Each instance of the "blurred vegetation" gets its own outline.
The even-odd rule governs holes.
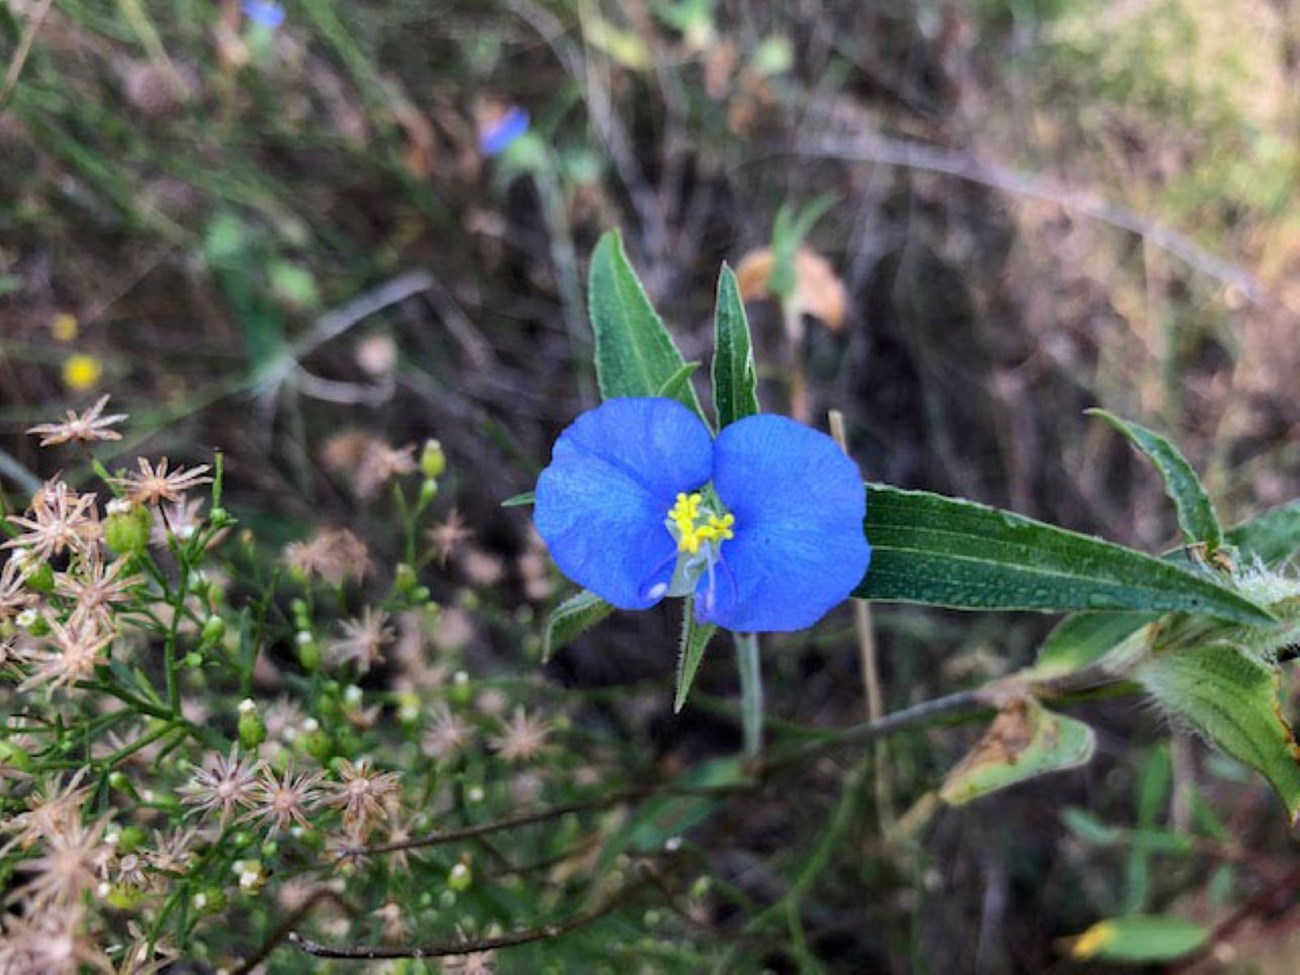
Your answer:
[[[280,28],[256,28],[232,0],[0,0],[0,481],[10,510],[53,468],[21,431],[103,391],[134,420],[122,457],[144,450],[193,461],[226,452],[226,501],[269,547],[335,525],[365,536],[380,563],[400,560],[404,541],[386,514],[362,502],[324,451],[333,434],[354,426],[398,445],[437,435],[453,463],[442,490],[474,538],[423,583],[472,622],[466,657],[476,672],[535,678],[572,690],[575,720],[634,765],[669,770],[734,750],[733,675],[724,654],[704,664],[701,703],[672,716],[673,618],[613,618],[541,668],[536,622],[562,593],[537,583],[527,511],[498,505],[530,487],[558,430],[595,398],[583,304],[585,258],[602,229],[619,226],[651,294],[691,359],[707,355],[716,268],[770,243],[776,214],[832,193],[835,203],[806,236],[848,296],[841,329],[810,322],[794,348],[775,303],[753,304],[765,409],[788,410],[791,374],[806,373],[811,417],[842,409],[852,450],[869,479],[963,495],[1158,552],[1177,540],[1156,476],[1082,409],[1099,404],[1170,433],[1201,472],[1231,521],[1300,495],[1299,219],[1290,200],[1298,162],[1300,15],[1264,0],[1028,0],[746,3],[741,0],[387,0],[363,5],[291,0]],[[727,895],[693,920],[702,953],[724,970],[1037,972],[1062,963],[1062,939],[1117,911],[1179,910],[1214,924],[1255,903],[1228,946],[1238,970],[1288,971],[1291,916],[1271,918],[1265,857],[1293,875],[1297,865],[1284,814],[1261,783],[1179,734],[1166,748],[1156,716],[1102,700],[1081,709],[1102,736],[1093,764],[956,810],[913,807],[975,739],[964,728],[904,736],[890,743],[892,790],[903,819],[883,837],[866,754],[838,754],[694,827],[692,842]],[[1027,663],[1051,620],[884,608],[876,613],[888,709],[936,696]],[[813,632],[774,639],[765,650],[774,723],[847,725],[864,713],[848,610]],[[528,109],[532,128],[499,157],[480,152],[479,137],[512,104]],[[646,970],[697,970],[685,937],[640,960]]]

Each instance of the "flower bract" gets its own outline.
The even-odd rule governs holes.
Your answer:
[[[537,481],[535,522],[557,565],[571,579],[620,609],[646,609],[668,596],[694,596],[696,619],[738,632],[790,631],[807,628],[849,595],[867,571],[871,549],[864,536],[865,488],[855,465],[828,436],[782,416],[756,415],[731,423],[714,439],[703,421],[679,402],[662,398],[612,399],[579,417],[557,440],[551,462]]]

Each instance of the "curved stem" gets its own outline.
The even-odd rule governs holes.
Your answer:
[[[733,636],[737,654],[737,661],[741,690],[741,701],[744,754],[748,759],[756,758],[761,753],[763,738],[763,694],[757,633],[735,633]]]

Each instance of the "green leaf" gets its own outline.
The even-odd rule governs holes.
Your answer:
[[[1060,817],[1065,826],[1080,840],[1091,845],[1104,847],[1117,845],[1123,841],[1125,834],[1124,830],[1101,820],[1088,810],[1078,807],[1066,807],[1060,811]]]
[[[589,310],[595,338],[595,361],[598,384],[603,398],[628,397],[655,397],[686,364],[653,307],[625,254],[621,238],[617,230],[604,234],[592,255],[589,276]],[[674,398],[704,417],[692,386],[685,384]]]
[[[749,784],[740,757],[732,757],[707,761],[686,771],[674,783],[678,794],[668,791],[654,795],[634,810],[627,821],[611,835],[598,857],[594,872],[596,876],[603,876],[612,866],[619,855],[628,849],[660,851],[664,843],[703,821],[727,801],[723,794],[711,795],[705,790],[724,790]]]
[[[543,662],[549,660],[554,650],[561,648],[601,621],[613,612],[614,607],[586,589],[563,601],[551,614],[547,621],[543,642]]]
[[[1123,435],[1153,463],[1165,483],[1167,494],[1174,503],[1180,528],[1186,543],[1204,543],[1211,555],[1223,544],[1223,532],[1215,511],[1202,483],[1189,463],[1168,439],[1141,425],[1120,418],[1102,409],[1092,409],[1085,412],[1102,419]]]
[[[1041,644],[1032,674],[1035,679],[1045,679],[1075,672],[1097,661],[1144,626],[1157,618],[1155,614],[1136,612],[1102,613],[1104,612],[1071,614],[1056,625]]]
[[[1227,532],[1226,538],[1229,543],[1238,548],[1243,555],[1257,557],[1267,566],[1272,567],[1287,560],[1300,551],[1300,498],[1285,505],[1277,507],[1235,526]]]
[[[1095,750],[1095,737],[1092,729],[1080,721],[1048,711],[1033,698],[1025,698],[1009,705],[999,713],[979,742],[947,776],[939,792],[940,798],[950,805],[961,805],[1000,790],[1043,775],[1076,767],[1090,760]]]
[[[684,706],[707,647],[717,628],[712,624],[698,625],[694,618],[694,598],[689,598],[683,601],[683,621],[677,672],[677,686],[674,704],[674,712],[679,714]]]
[[[534,490],[517,494],[501,502],[501,507],[506,508],[526,506],[534,504],[536,499]]]
[[[1074,939],[1069,953],[1077,960],[1095,959],[1118,962],[1149,963],[1174,960],[1198,950],[1209,940],[1209,930],[1200,924],[1173,916],[1129,915],[1099,922]]]
[[[1133,676],[1172,716],[1191,726],[1214,746],[1264,775],[1284,803],[1293,823],[1300,817],[1300,753],[1291,728],[1282,713],[1279,700],[1280,670],[1227,642],[1210,642],[1197,645],[1181,645],[1155,652],[1136,669]]]
[[[767,282],[768,290],[782,301],[787,301],[793,296],[798,284],[795,256],[807,235],[818,220],[836,204],[836,194],[828,193],[819,196],[813,200],[796,216],[790,204],[785,204],[780,208],[774,221],[772,237],[773,266]]]
[[[658,397],[676,399],[683,390],[689,387],[689,379],[700,366],[699,362],[692,361],[684,365],[666,381],[656,393]]]
[[[719,278],[715,314],[715,349],[712,367],[712,379],[715,409],[719,430],[740,419],[760,412],[756,391],[757,381],[749,324],[734,271],[724,264]]]
[[[875,484],[869,485],[865,532],[874,549],[869,573],[852,595],[863,598],[912,602],[970,609],[1185,611],[1256,624],[1272,624],[1274,618],[1265,610],[1205,574],[1199,574],[1127,548],[973,502]]]

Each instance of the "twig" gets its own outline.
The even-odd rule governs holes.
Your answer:
[[[423,945],[396,947],[374,946],[330,947],[310,940],[295,932],[289,932],[287,940],[305,953],[323,958],[369,960],[405,958],[419,959],[458,956],[494,951],[539,941],[556,939],[594,922],[611,913],[646,887],[646,881],[628,885],[589,909],[546,924],[495,937],[432,943]]]
[[[230,975],[248,975],[269,956],[276,947],[291,937],[294,930],[315,907],[318,902],[324,899],[332,899],[339,903],[346,913],[354,915],[358,912],[334,890],[323,888],[312,893],[307,901],[285,918],[253,955],[243,961],[232,971]]]
[[[872,132],[850,142],[831,140],[800,146],[794,151],[799,155],[900,167],[946,175],[1020,196],[1054,203],[1065,209],[1130,232],[1179,259],[1197,271],[1226,285],[1235,286],[1252,304],[1267,305],[1275,303],[1253,275],[1234,264],[1210,254],[1183,234],[1148,219],[1124,207],[1035,175],[1015,170],[971,153],[937,148]]]
[[[868,722],[875,722],[881,719],[884,709],[876,643],[869,602],[861,599],[853,599],[853,608],[855,632],[858,643]],[[893,805],[887,747],[885,741],[881,740],[875,744],[874,794],[882,834],[889,834],[896,819]],[[843,451],[849,456],[844,417],[841,411],[832,409],[829,413],[829,424],[832,436]]]

